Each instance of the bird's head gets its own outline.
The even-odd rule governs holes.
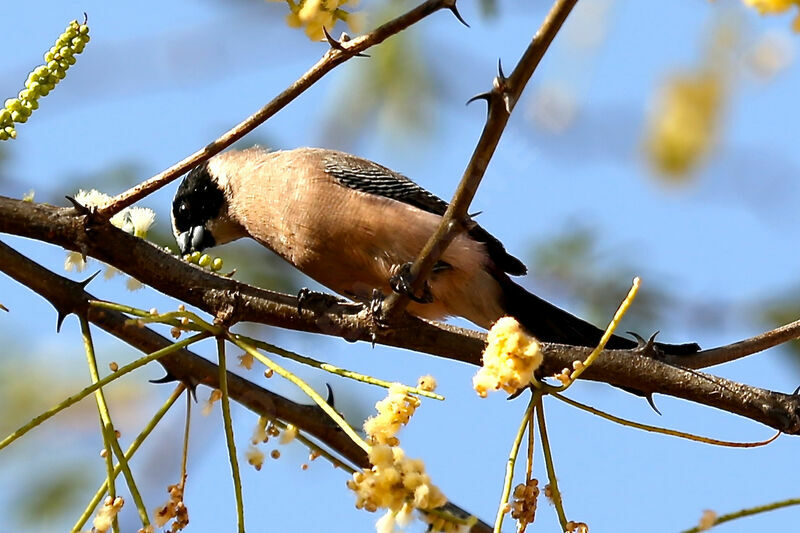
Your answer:
[[[173,231],[181,254],[187,254],[227,242],[243,236],[241,228],[229,215],[226,187],[228,182],[228,173],[224,165],[215,157],[207,162],[196,167],[189,172],[179,186],[173,201],[171,214]]]

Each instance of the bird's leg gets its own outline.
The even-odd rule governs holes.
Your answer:
[[[393,273],[389,280],[390,285],[393,290],[398,293],[406,296],[416,303],[427,304],[433,302],[433,296],[429,284],[426,282],[423,287],[421,296],[415,295],[412,290],[413,278],[411,274],[411,269],[412,263],[409,262],[401,265],[395,265],[393,268]]]

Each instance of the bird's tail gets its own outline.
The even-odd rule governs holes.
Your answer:
[[[597,345],[603,333],[601,329],[563,310],[531,293],[504,276],[505,279],[498,280],[503,290],[505,312],[516,319],[535,337],[541,341],[572,345],[592,347]],[[687,355],[697,352],[701,348],[695,343],[677,344],[654,343],[664,354],[675,355]],[[629,349],[638,347],[638,341],[613,335],[605,346],[611,349]]]

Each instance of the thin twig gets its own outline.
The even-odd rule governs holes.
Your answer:
[[[106,483],[109,495],[113,501],[116,497],[116,488],[114,472],[113,454],[110,439],[115,437],[112,430],[110,419],[107,426],[106,420],[108,413],[102,387],[99,387],[95,392],[96,402],[98,410],[100,424],[101,434],[103,438],[105,457],[106,471]],[[80,322],[82,335],[88,364],[93,385],[99,381],[99,377],[97,367],[95,353],[88,322],[85,317],[81,317]],[[117,517],[115,515],[112,521],[112,529],[115,533],[119,533],[119,525]]]
[[[719,516],[713,521],[713,526],[740,518],[791,506],[800,505],[800,498],[792,498],[769,504],[743,509],[739,511]],[[704,530],[698,526],[684,531],[683,533],[699,533]],[[789,524],[795,522],[790,520]]]
[[[236,334],[236,338],[241,339],[257,347],[278,355],[303,364],[326,371],[339,376],[369,384],[382,387],[387,389],[397,383],[376,378],[353,371],[345,369],[293,352],[263,341],[242,335]],[[420,388],[400,384],[404,391],[410,393],[442,401],[445,399],[443,396]]]
[[[244,533],[245,529],[242,488],[233,430],[230,409],[230,402],[227,381],[225,346],[224,338],[218,336],[217,341],[217,346],[220,387],[222,393],[221,404],[221,409],[224,423],[224,427],[228,452],[234,486],[236,504],[238,529],[239,533]]]
[[[118,195],[99,211],[100,216],[108,219],[118,212],[169,183],[185,173],[189,170],[225,149],[265,122],[336,67],[367,49],[406,29],[437,11],[444,9],[454,10],[455,2],[451,0],[428,0],[415,8],[385,23],[369,33],[341,43],[338,47],[329,49],[320,60],[291,85],[258,111],[206,146],[163,171]]]
[[[567,519],[558,485],[550,446],[546,428],[545,416],[543,406],[544,401],[540,400],[536,407],[536,411],[537,419],[548,478],[548,483],[550,496],[549,497],[556,509],[562,531],[566,531]]]
[[[182,493],[185,493],[185,485],[187,477],[187,468],[188,456],[189,440],[191,423],[192,399],[191,395],[187,394],[186,397],[186,406],[184,430],[184,435],[182,451],[181,471],[180,480],[180,486],[182,490]]]
[[[140,358],[120,368],[115,372],[86,387],[79,392],[70,396],[52,408],[35,417],[30,421],[13,432],[0,442],[0,449],[4,448],[31,430],[65,409],[73,405],[113,381],[145,365],[150,362],[166,356],[207,337],[206,333],[201,333]]]
[[[671,436],[718,446],[740,448],[750,448],[764,446],[769,444],[778,438],[782,433],[779,431],[774,435],[768,439],[762,441],[750,442],[743,442],[725,441],[696,435],[666,428],[644,424],[618,417],[579,402],[556,393],[550,393],[550,395],[572,406],[618,424],[650,432],[658,433]]]
[[[687,356],[665,356],[665,361],[687,368],[698,369],[718,365],[748,356],[796,339],[800,338],[800,319],[793,322],[747,339],[726,345],[706,350]]]
[[[570,381],[561,388],[566,389],[583,374],[585,370],[593,364],[605,347],[606,344],[613,334],[638,293],[640,285],[640,278],[635,276],[630,290],[618,308],[603,334],[598,344],[589,356],[584,360],[582,365],[572,371],[569,377]]]
[[[469,218],[467,212],[503,133],[514,105],[519,99],[528,81],[566,19],[577,0],[556,0],[539,29],[509,77],[505,78],[501,71],[495,79],[492,91],[484,95],[488,103],[488,116],[481,135],[457,189],[436,231],[430,238],[411,268],[412,290],[415,294],[422,288],[433,267],[450,243],[464,230]],[[392,293],[386,300],[383,307],[383,314],[394,317],[410,301],[406,294]]]
[[[303,380],[293,374],[262,354],[255,348],[237,336],[232,334],[227,335],[228,340],[251,355],[274,372],[288,380],[298,387],[323,411],[365,452],[369,452],[370,446],[357,434],[346,420],[312,388]]]
[[[503,521],[511,492],[515,465],[518,454],[526,429],[530,429],[530,421],[533,410],[537,403],[541,401],[542,392],[535,391],[527,407],[517,431],[512,446],[506,465],[503,487],[494,526],[494,533],[501,533]]]
[[[117,438],[104,395],[102,387],[99,387],[95,393],[102,426],[103,435],[109,455],[113,452],[117,457],[128,487],[139,514],[143,527],[147,528],[150,524],[145,506],[132,473]],[[100,382],[88,321],[84,315],[80,319],[82,335],[83,335],[89,369],[93,383]],[[108,461],[108,473],[109,491],[113,486],[113,469]]]
[[[170,396],[154,415],[132,442],[125,453],[126,460],[130,461],[134,454],[174,403],[187,388],[182,384],[179,384]],[[76,532],[82,531],[86,521],[90,518],[97,506],[108,491],[108,480],[105,480],[99,488],[74,526],[71,531]],[[116,478],[122,469],[119,463],[113,468],[112,479]],[[186,398],[191,398],[188,394]]]

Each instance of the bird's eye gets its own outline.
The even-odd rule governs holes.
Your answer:
[[[179,207],[179,210],[181,213],[185,213],[189,211],[189,207],[188,204],[184,203],[181,203]]]

